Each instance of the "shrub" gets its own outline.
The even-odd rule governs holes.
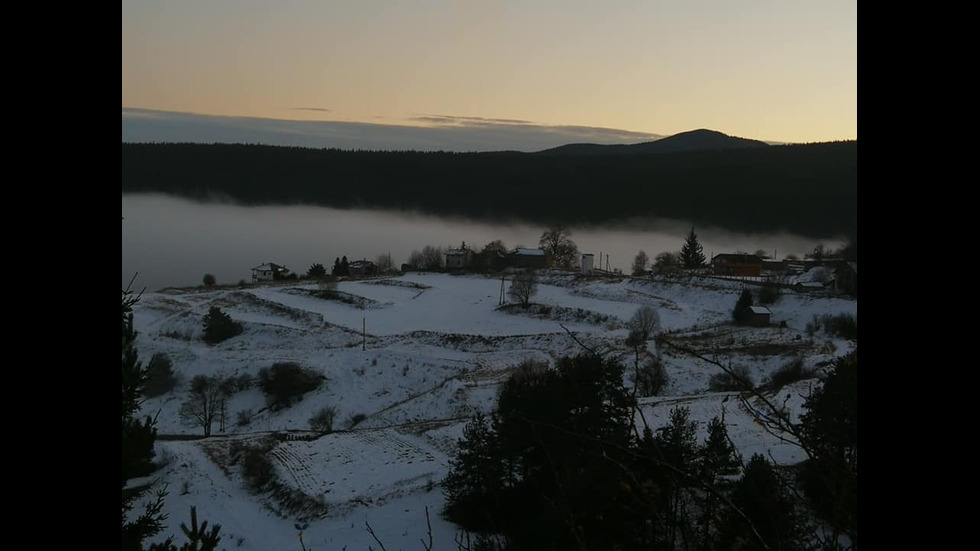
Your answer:
[[[255,492],[260,492],[265,490],[275,480],[275,473],[273,465],[266,456],[265,450],[254,448],[245,448],[243,452],[242,471],[243,476],[249,489]]]
[[[828,334],[839,336],[846,339],[853,340],[857,340],[857,323],[856,318],[852,315],[843,313],[835,316],[829,316],[825,318],[824,325]]]
[[[209,273],[208,273],[203,276],[203,284],[206,286],[212,286],[216,284],[216,279],[214,275]]]
[[[148,366],[148,378],[144,387],[144,395],[148,397],[154,397],[159,396],[173,390],[177,383],[177,378],[172,367],[172,362],[169,356],[165,353],[155,353],[150,360]]]
[[[348,428],[352,428],[366,419],[366,414],[361,413],[350,416],[347,421],[346,424]]]
[[[254,410],[250,409],[246,409],[238,411],[236,415],[236,425],[239,427],[244,427],[250,425],[255,415]]]
[[[203,318],[204,341],[210,344],[215,344],[223,341],[242,333],[244,329],[242,324],[233,320],[229,315],[225,313],[218,307],[212,306],[207,314]]]
[[[255,379],[251,374],[245,373],[240,375],[229,377],[226,382],[230,389],[234,392],[241,392],[249,389],[255,386]]]
[[[659,358],[654,357],[647,360],[644,364],[639,367],[638,372],[632,375],[637,391],[637,395],[641,397],[656,396],[661,392],[668,382],[669,378],[663,363]]]
[[[761,287],[758,293],[759,304],[768,305],[775,303],[778,299],[780,295],[780,291],[778,285],[772,282],[766,282]]]
[[[769,384],[775,388],[780,388],[786,385],[806,378],[813,374],[804,368],[804,361],[802,357],[797,357],[775,371],[769,378]]]
[[[806,332],[811,336],[817,331],[822,328],[826,331],[828,335],[837,336],[851,340],[857,340],[857,322],[855,317],[850,314],[842,313],[834,316],[826,315],[814,315],[813,319],[807,323]]]
[[[323,406],[312,416],[308,420],[310,428],[313,430],[324,433],[330,433],[333,429],[333,424],[337,411],[333,406]]]
[[[754,382],[746,366],[742,365],[738,365],[730,369],[735,375],[725,372],[719,373],[711,376],[709,380],[709,391],[730,391],[749,390],[754,387]]]
[[[302,399],[305,393],[319,388],[325,377],[308,368],[304,368],[294,362],[279,362],[268,368],[262,368],[258,374],[258,384],[266,395],[268,405],[271,409],[276,410],[288,407]]]
[[[744,323],[751,313],[750,308],[753,304],[753,298],[751,292],[747,289],[742,291],[732,312],[733,318],[736,323]]]

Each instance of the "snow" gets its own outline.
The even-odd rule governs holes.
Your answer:
[[[501,279],[474,275],[410,274],[387,280],[341,281],[336,290],[361,299],[363,307],[310,295],[317,285],[303,283],[146,293],[135,307],[136,346],[143,362],[159,351],[169,355],[181,382],[172,392],[145,401],[141,413],[158,417],[158,487],[168,486],[165,510],[169,516],[164,534],[181,534],[179,524],[189,521],[189,507],[196,506],[199,519],[222,525],[222,549],[265,550],[298,548],[296,521],[271,494],[254,495],[246,489],[240,465],[226,461],[232,445],[258,441],[278,431],[309,440],[279,441],[270,454],[280,484],[326,506],[327,514],[310,519],[303,536],[306,549],[379,548],[364,524],[368,522],[388,549],[418,549],[427,534],[425,511],[427,506],[435,548],[454,549],[459,529],[439,516],[444,501],[440,485],[466,421],[477,411],[492,412],[500,384],[521,360],[549,361],[582,350],[576,340],[632,365],[633,351],[624,347],[625,324],[640,305],[656,307],[668,338],[709,358],[746,366],[757,384],[798,355],[810,369],[852,349],[856,343],[804,331],[815,315],[857,314],[857,300],[785,290],[771,307],[773,323],[785,322],[785,327],[750,328],[731,325],[731,312],[745,283],[712,279],[589,279],[569,273],[541,271],[533,302],[563,313],[559,320],[527,315],[520,307],[500,310]],[[670,380],[663,396],[640,399],[640,409],[651,429],[665,424],[672,406],[686,405],[703,432],[710,417],[724,415],[732,440],[746,458],[757,452],[789,465],[803,459],[798,448],[773,436],[757,423],[734,392],[708,392],[708,381],[719,369],[685,353],[661,350]],[[167,435],[200,436],[201,428],[182,424],[178,411],[194,375],[256,375],[261,368],[291,360],[326,376],[325,383],[293,406],[277,412],[267,411],[263,394],[255,387],[230,396],[224,433],[215,421],[212,438],[178,441]],[[244,324],[244,333],[212,347],[201,342],[201,317],[216,305]],[[803,400],[817,379],[788,385],[775,400],[799,416]],[[308,431],[308,419],[326,404],[337,409],[333,434],[321,435]],[[236,426],[237,413],[250,410],[255,416],[248,426]],[[601,323],[590,322],[588,316],[606,316]],[[365,416],[355,426],[353,416]]]

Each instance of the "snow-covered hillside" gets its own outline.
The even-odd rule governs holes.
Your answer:
[[[260,551],[300,548],[294,524],[302,515],[309,524],[303,537],[307,550],[378,548],[365,523],[369,523],[387,549],[421,549],[427,534],[426,507],[436,548],[454,550],[458,530],[439,516],[443,501],[439,485],[466,420],[476,411],[490,412],[495,405],[498,384],[524,359],[548,360],[582,351],[576,340],[611,357],[632,361],[632,350],[624,347],[625,323],[642,304],[655,307],[669,336],[703,356],[745,367],[758,384],[795,357],[810,369],[849,351],[855,344],[805,330],[815,315],[857,313],[856,300],[785,291],[771,308],[773,325],[764,329],[732,326],[730,313],[742,288],[739,282],[707,280],[648,281],[628,279],[589,279],[557,273],[544,275],[532,302],[549,307],[532,316],[517,309],[498,309],[502,280],[473,275],[407,274],[397,278],[341,282],[336,291],[357,298],[350,303],[316,297],[314,283],[210,290],[164,291],[144,294],[135,307],[136,344],[143,362],[159,351],[169,355],[181,381],[172,392],[144,401],[142,413],[158,417],[159,484],[167,484],[168,534],[178,534],[194,505],[200,518],[222,525],[222,548]],[[734,393],[708,392],[708,380],[720,370],[708,363],[675,350],[661,350],[670,379],[664,395],[640,399],[643,416],[653,429],[665,422],[673,405],[685,405],[701,423],[723,412],[732,438],[744,455],[769,451],[779,462],[792,463],[802,458],[796,448],[767,434],[740,406]],[[263,368],[288,360],[325,376],[325,384],[292,406],[274,413],[266,409],[265,396],[255,387],[237,392],[228,399],[225,431],[220,433],[217,418],[210,439],[177,438],[203,434],[201,428],[182,423],[178,408],[188,396],[188,381],[196,375],[254,376]],[[249,493],[234,449],[264,441],[283,491],[303,496],[315,505],[304,515],[291,510],[279,495]],[[202,317],[215,305],[244,325],[244,333],[213,346],[202,342]],[[308,419],[325,404],[336,408],[335,433],[321,436],[308,431]],[[786,405],[797,416],[811,379],[782,389],[792,397]],[[239,427],[235,417],[246,410],[255,414],[249,424]]]

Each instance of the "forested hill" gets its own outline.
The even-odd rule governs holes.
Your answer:
[[[578,144],[570,144],[542,151],[537,154],[544,155],[598,155],[619,154],[624,155],[670,153],[701,150],[736,149],[760,147],[768,147],[767,143],[761,141],[729,136],[723,133],[706,129],[699,129],[677,134],[654,141],[626,145]]]
[[[326,206],[413,209],[434,214],[452,214],[487,219],[519,219],[538,224],[560,221],[572,224],[615,222],[637,217],[666,217],[749,232],[788,231],[821,239],[857,231],[857,142],[845,142],[680,152],[651,155],[547,155],[510,152],[476,153],[351,151],[237,144],[122,144],[122,192],[160,192],[196,198],[229,197],[247,204],[317,204]]]

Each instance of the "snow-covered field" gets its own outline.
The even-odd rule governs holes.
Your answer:
[[[168,485],[166,534],[180,534],[180,522],[189,522],[189,508],[196,505],[199,518],[222,525],[222,548],[260,551],[300,549],[295,522],[273,495],[249,493],[237,463],[227,460],[231,447],[280,434],[269,455],[280,483],[322,505],[302,536],[307,550],[379,548],[366,526],[371,526],[387,549],[423,549],[420,539],[428,538],[426,507],[436,549],[454,549],[458,529],[439,516],[444,501],[439,487],[467,417],[494,409],[498,385],[522,359],[549,360],[582,351],[576,341],[626,361],[633,357],[623,344],[627,332],[623,325],[642,304],[658,309],[664,330],[679,343],[717,361],[745,366],[758,384],[796,356],[811,368],[849,351],[855,344],[804,330],[816,314],[858,313],[855,300],[786,291],[772,307],[774,326],[765,328],[736,327],[729,323],[742,283],[713,280],[661,282],[621,279],[588,279],[557,273],[543,275],[534,303],[552,307],[550,314],[531,316],[498,308],[502,280],[473,275],[409,274],[392,279],[340,282],[337,291],[365,299],[355,305],[311,296],[312,284],[256,286],[239,289],[164,291],[144,294],[135,307],[136,346],[144,363],[156,352],[168,353],[181,380],[172,392],[145,401],[142,413],[158,417],[158,483]],[[643,416],[653,429],[665,423],[673,406],[685,405],[702,425],[723,411],[732,439],[746,457],[759,451],[787,464],[801,459],[798,449],[767,434],[740,405],[735,393],[708,392],[708,380],[719,368],[676,350],[661,350],[671,380],[662,396],[640,399]],[[294,361],[327,377],[323,385],[289,408],[271,413],[257,387],[238,392],[228,400],[226,430],[201,440],[173,439],[174,435],[202,435],[201,428],[183,424],[177,411],[188,395],[188,381],[197,374],[229,376],[251,374],[282,361]],[[212,347],[201,341],[202,316],[215,305],[245,326],[244,333]],[[325,404],[336,408],[335,433],[319,436],[307,431],[309,418]],[[812,379],[783,388],[791,413],[797,415]],[[255,414],[250,424],[237,427],[236,414],[250,410]]]

